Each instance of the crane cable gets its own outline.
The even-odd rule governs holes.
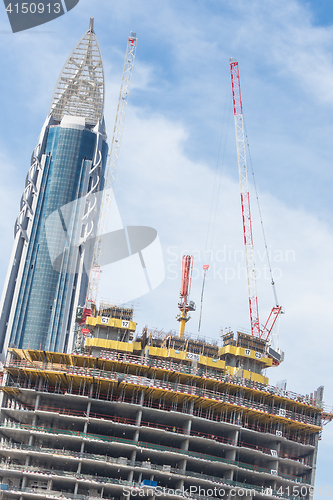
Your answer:
[[[206,273],[209,267],[209,265],[204,265],[203,268],[204,272],[202,288],[201,295],[200,312],[198,328],[198,332],[200,332],[201,326],[202,313],[203,301],[204,289],[205,285]]]
[[[269,255],[267,243],[264,227],[258,193],[257,188],[252,161],[250,147],[246,128],[244,116],[243,114],[244,132],[245,132],[246,144],[248,150],[248,154],[251,170],[257,203],[260,220],[261,227],[263,236],[266,255],[268,263],[269,270],[274,297],[277,308],[279,306],[278,302],[276,290],[274,281],[273,276]]]
[[[227,93],[224,107],[223,118],[222,122],[224,123],[227,115],[227,122],[224,145],[223,150],[220,170],[218,169],[220,160],[221,150],[223,135],[223,125],[222,127],[220,137],[218,152],[215,169],[214,185],[213,189],[213,193],[211,199],[210,211],[207,229],[207,233],[205,247],[205,253],[208,249],[208,247],[212,248],[214,239],[215,228],[217,213],[220,191],[221,186],[222,174],[224,163],[228,133],[229,128],[231,104],[229,98],[229,93]],[[216,196],[215,194],[217,178],[219,174],[219,178]],[[228,113],[226,109],[228,100],[229,102],[229,108]]]
[[[226,95],[224,107],[222,123],[225,123],[227,115],[227,123],[220,170],[219,169],[220,158],[224,127],[222,126],[215,169],[213,192],[211,199],[210,211],[209,216],[205,246],[205,254],[208,249],[208,245],[212,249],[213,245],[216,221],[220,192],[222,176],[222,171],[223,171],[227,140],[229,127],[231,103],[229,97],[229,91]],[[204,272],[201,296],[200,311],[198,327],[198,332],[200,332],[201,327],[204,291],[206,275],[209,265],[205,264],[203,267]],[[216,195],[215,197],[215,193],[218,174],[219,178]],[[229,109],[227,113],[227,104],[229,101]]]

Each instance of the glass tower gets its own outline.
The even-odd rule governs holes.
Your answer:
[[[3,358],[8,346],[64,352],[71,347],[77,304],[84,304],[92,256],[100,206],[98,192],[104,187],[104,174],[107,155],[107,146],[103,112],[104,106],[104,75],[101,55],[91,19],[89,28],[67,59],[56,85],[49,112],[34,150],[21,201],[20,212],[15,224],[15,240],[0,306],[0,348]]]

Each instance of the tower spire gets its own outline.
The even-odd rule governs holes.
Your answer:
[[[89,32],[90,30],[93,34],[94,32],[94,19],[92,16],[90,19]]]
[[[56,85],[53,95],[50,108],[50,112],[55,120],[60,121],[66,115],[76,116],[85,118],[87,123],[94,125],[103,118],[104,100],[104,77],[103,64],[99,46],[96,36],[93,30],[94,18],[90,18],[90,24],[88,30],[75,47],[68,58],[63,68]]]

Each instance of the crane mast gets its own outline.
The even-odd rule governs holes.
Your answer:
[[[264,337],[264,340],[268,341],[275,323],[279,315],[282,311],[282,307],[277,304],[273,307],[267,320],[263,328],[260,328],[256,282],[255,264],[252,225],[246,160],[245,137],[240,82],[238,62],[230,58],[230,65],[232,92],[235,126],[237,150],[239,175],[241,204],[244,242],[246,261],[248,287],[251,328],[252,335],[260,338]]]
[[[92,304],[96,304],[96,299],[101,269],[100,263],[100,259],[103,253],[103,240],[102,235],[106,233],[109,221],[113,192],[117,169],[120,149],[124,127],[127,105],[134,63],[137,45],[137,40],[136,33],[131,32],[130,36],[128,40],[120,90],[115,121],[106,175],[97,233],[97,237],[94,249],[93,262],[90,272],[89,280],[85,304],[85,309],[90,309]]]
[[[258,302],[257,298],[255,265],[253,239],[248,182],[245,145],[245,137],[243,117],[239,71],[238,62],[230,60],[230,65],[233,103],[237,150],[240,188],[243,229],[247,274],[251,330],[252,335],[260,337],[261,335],[259,321]]]

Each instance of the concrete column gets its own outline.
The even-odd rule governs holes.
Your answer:
[[[267,464],[267,468],[274,470],[279,471],[279,462],[277,458],[278,458],[280,450],[281,444],[281,443],[277,441],[270,444],[269,447],[271,451],[272,460],[268,461]],[[271,485],[274,490],[275,488],[276,482],[275,480],[273,485]]]
[[[142,414],[142,410],[139,410],[136,415],[136,420],[135,424],[136,426],[140,426],[141,424]],[[134,433],[133,439],[134,441],[138,441],[139,439],[139,429],[137,429]],[[142,393],[145,393],[142,391],[141,396],[141,400],[142,398]],[[141,402],[140,404],[142,404]]]
[[[89,401],[87,405],[86,416],[86,420],[84,424],[84,428],[83,432],[86,433],[87,433],[89,422],[89,418],[91,407],[91,402]]]
[[[314,486],[315,479],[316,467],[317,458],[318,448],[319,434],[316,434],[315,437],[315,448],[313,452],[312,461],[311,466],[312,466],[310,478],[311,486]]]
[[[144,400],[145,392],[143,389],[141,392],[140,401],[140,405],[143,405]]]
[[[223,472],[223,478],[227,480],[233,480],[234,472],[234,470],[232,469],[228,470]]]
[[[80,474],[81,472],[82,463],[81,460],[78,464],[77,470],[77,474]]]
[[[187,435],[190,435],[192,422],[192,419],[188,419],[190,420],[187,420],[183,426],[184,433]]]
[[[280,450],[281,446],[281,443],[277,441],[272,443],[271,443],[267,446],[270,450],[274,450],[271,453],[274,458],[275,455],[279,455]],[[274,453],[276,450],[276,454]]]
[[[35,441],[35,439],[34,435],[30,434],[29,437],[28,445],[31,446],[33,446]],[[35,425],[34,423],[33,425]]]
[[[78,491],[79,484],[77,481],[75,484],[74,491],[74,495],[77,495]]]
[[[178,468],[181,470],[186,470],[187,461],[188,460],[185,459],[181,460],[178,464]]]
[[[273,461],[268,461],[266,467],[267,465],[267,468],[271,470],[275,470],[278,471],[278,462],[279,464],[278,460],[271,460]]]
[[[51,479],[49,480],[48,481],[47,486],[47,490],[52,490],[53,484],[53,480]]]
[[[91,408],[91,401],[89,401],[87,405],[87,407],[86,416],[89,417]]]
[[[135,425],[140,426],[141,424],[142,414],[142,410],[139,410],[136,416],[136,421]]]
[[[233,444],[237,446],[238,444],[239,437],[240,433],[239,430],[236,430],[229,433],[228,434],[228,439],[233,441]]]
[[[39,378],[38,392],[39,391],[41,391],[43,383],[44,380],[42,376]]]
[[[133,463],[136,459],[137,450],[133,450],[130,457],[130,459]],[[133,481],[134,471],[135,470],[130,470],[127,479],[129,481]]]
[[[39,409],[40,401],[40,396],[38,393],[36,398],[35,405],[35,411]]]
[[[180,479],[176,484],[176,485],[175,489],[178,490],[183,490],[184,486],[184,479]]]
[[[191,401],[190,405],[190,409],[188,410],[190,410],[190,414],[193,414],[194,406],[194,401]]]
[[[235,430],[228,433],[228,439],[232,440],[232,443],[236,446],[238,446],[239,442],[240,433],[239,430]],[[237,450],[235,449],[231,449],[233,450],[228,450],[226,453],[226,457],[228,460],[235,461],[236,459],[236,454]],[[223,477],[228,480],[234,480],[234,469],[230,469],[223,473]]]
[[[5,408],[7,406],[8,396],[4,391],[1,391],[0,396],[0,408]],[[0,414],[1,423],[4,419],[3,415]],[[5,378],[7,374],[3,376]]]
[[[182,441],[181,445],[181,449],[187,451],[188,451],[189,447],[189,439],[184,439],[186,440]]]
[[[21,487],[21,488],[25,488],[27,485],[27,476],[23,476]]]
[[[235,461],[236,459],[236,449],[234,449],[226,451],[226,455],[225,455],[228,460]]]

